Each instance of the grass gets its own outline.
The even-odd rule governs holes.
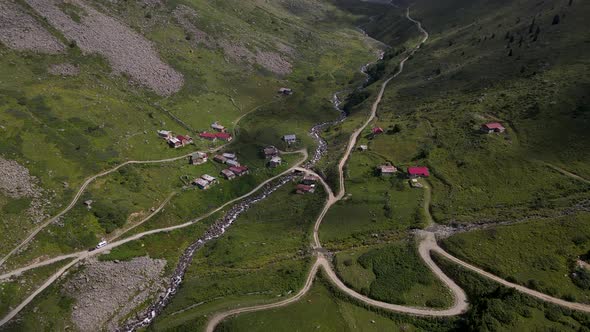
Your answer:
[[[301,196],[293,193],[294,185],[289,183],[262,202],[254,206],[240,217],[232,227],[220,238],[209,243],[197,252],[187,273],[182,287],[155,326],[156,329],[171,329],[191,321],[201,321],[202,315],[231,306],[271,301],[279,297],[284,296],[298,290],[303,283],[309,267],[309,232],[323,201],[324,193],[320,190],[312,195]],[[202,305],[192,307],[197,302]]]
[[[324,281],[316,280],[310,291],[299,301],[287,307],[261,312],[246,314],[225,321],[216,330],[223,331],[308,331],[314,330],[325,331],[415,331],[420,330],[410,324],[398,323],[376,313],[334,297],[326,286]]]
[[[412,306],[445,308],[452,305],[452,297],[449,291],[431,272],[423,263],[416,250],[415,245],[411,239],[381,246],[348,250],[337,254],[335,261],[336,272],[345,283],[357,291],[374,299],[386,302]]]
[[[32,271],[28,271],[17,277],[14,277],[9,280],[0,282],[0,316],[4,317],[12,309],[18,305],[32,293],[48,278],[58,270],[69,262],[69,260],[65,260],[60,262],[41,267]]]
[[[407,180],[400,176],[382,177],[375,174],[377,166],[384,164],[389,160],[371,150],[367,152],[353,152],[345,171],[347,197],[331,208],[320,228],[320,237],[324,246],[328,248],[345,248],[350,246],[373,242],[381,237],[385,238],[411,228],[419,227],[424,224],[421,207],[423,191],[409,188]]]
[[[375,124],[385,128],[399,127],[399,132],[378,137],[369,142],[373,151],[398,166],[425,165],[431,168],[433,193],[432,215],[437,222],[446,224],[500,221],[519,219],[531,213],[552,216],[584,199],[590,189],[587,185],[558,173],[538,161],[545,161],[585,176],[590,150],[579,143],[587,140],[587,99],[582,92],[588,84],[587,75],[588,63],[580,58],[578,48],[588,48],[578,32],[585,22],[581,13],[588,10],[587,4],[568,4],[560,1],[551,1],[540,4],[534,1],[516,3],[504,1],[491,3],[483,1],[470,2],[459,0],[443,2],[424,0],[411,7],[411,15],[421,21],[430,33],[430,39],[408,62],[404,71],[386,90]],[[399,38],[397,45],[407,45],[416,40],[416,33],[403,33],[401,10],[391,9],[374,18],[372,25],[380,30],[386,25],[397,31]],[[500,120],[509,129],[505,135],[482,135],[478,129],[481,123]],[[368,11],[364,6],[339,0],[340,5],[355,12]],[[365,101],[354,110],[359,114],[367,113],[371,103]],[[568,16],[567,22],[551,25],[554,14]],[[384,67],[390,72],[400,57],[392,57]],[[374,85],[366,90],[375,93]],[[535,37],[537,27],[541,32]]]
[[[163,142],[156,137],[155,130],[164,128],[185,134],[187,130],[172,120],[161,108],[168,109],[195,130],[207,130],[211,122],[218,121],[232,129],[237,118],[261,105],[266,105],[261,111],[266,121],[277,128],[273,135],[258,135],[266,127],[253,112],[237,130],[239,149],[252,149],[259,146],[274,143],[278,146],[280,137],[286,132],[295,131],[302,139],[301,148],[310,147],[313,142],[306,137],[307,130],[317,121],[334,117],[334,112],[325,112],[331,92],[346,86],[359,64],[372,57],[373,46],[365,43],[366,39],[347,26],[351,16],[340,11],[338,24],[319,17],[286,15],[273,4],[255,5],[251,2],[235,2],[230,5],[196,1],[172,1],[165,6],[147,10],[134,3],[110,4],[104,8],[152,41],[164,59],[185,75],[186,87],[175,96],[163,100],[136,86],[129,86],[124,77],[112,77],[107,61],[97,56],[84,55],[74,46],[65,54],[51,57],[32,53],[21,54],[2,47],[1,74],[13,79],[0,82],[0,122],[4,128],[1,133],[0,152],[3,156],[26,164],[32,174],[40,179],[43,188],[53,195],[48,213],[53,214],[66,204],[84,178],[128,159],[157,159],[171,157],[186,152],[166,148]],[[170,11],[179,3],[191,6],[201,13],[198,26],[215,38],[248,41],[265,50],[275,50],[276,45],[267,44],[270,39],[289,44],[299,52],[291,58],[294,65],[293,73],[283,78],[246,66],[242,63],[227,62],[218,50],[193,45],[184,38],[184,30],[174,24],[159,24],[172,21]],[[0,252],[6,252],[34,226],[30,222],[20,223],[17,231],[14,227],[21,214],[5,221],[3,226],[11,231],[2,234]],[[47,73],[48,66],[64,62],[72,63],[80,68],[80,75],[66,78],[53,76]],[[167,197],[168,191],[157,197],[146,192],[136,208],[141,209]],[[277,98],[276,88],[284,85],[292,87],[298,93],[292,98]],[[311,6],[322,6],[326,15],[339,10],[327,4],[305,4]],[[209,148],[211,144],[198,140],[195,150]],[[123,200],[119,209],[128,211],[128,200]],[[66,6],[71,15],[78,14],[75,6]],[[303,35],[312,36],[313,44]],[[234,31],[234,35],[227,36],[226,31]]]
[[[590,303],[590,289],[576,285],[584,270],[578,271],[576,261],[590,250],[590,214],[583,212],[569,216],[551,219],[532,219],[526,222],[507,226],[502,226],[459,234],[446,239],[443,243],[446,249],[454,255],[472,263],[504,278],[551,295],[573,301]],[[574,277],[574,272],[578,272],[578,278]]]
[[[447,261],[435,255],[434,258],[438,264],[449,277],[456,281],[458,285],[464,289],[470,301],[471,310],[465,315],[456,328],[457,330],[486,331],[500,330],[505,331],[533,331],[540,330],[573,331],[585,330],[590,322],[590,316],[583,312],[573,311],[540,301],[511,289],[507,289]]]

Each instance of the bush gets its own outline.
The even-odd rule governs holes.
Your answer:
[[[574,272],[571,275],[572,280],[575,285],[580,288],[585,289],[585,290],[590,289],[590,271],[589,273],[586,269],[580,268],[576,268]]]

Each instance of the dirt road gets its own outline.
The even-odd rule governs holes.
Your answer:
[[[298,151],[303,156],[294,166],[279,174],[265,181],[260,184],[250,192],[225,203],[219,207],[197,218],[182,224],[159,229],[152,230],[136,234],[130,237],[110,243],[102,248],[95,250],[91,252],[85,251],[55,257],[5,274],[0,276],[0,280],[6,279],[32,269],[70,258],[76,258],[59,270],[34,292],[15,308],[8,313],[0,322],[0,326],[2,326],[15,316],[40,293],[48,287],[54,282],[70,268],[80,261],[86,258],[102,254],[113,249],[129,242],[137,240],[146,236],[175,230],[188,227],[220,211],[229,205],[244,199],[254,194],[269,183],[287,174],[291,173],[309,158],[307,150],[303,149]]]
[[[147,160],[143,161],[133,160],[125,162],[110,169],[87,178],[69,204],[69,205],[56,215],[45,221],[37,227],[18,245],[7,254],[0,259],[0,267],[12,256],[32,240],[37,234],[71,210],[76,204],[90,183],[91,183],[98,178],[108,175],[127,165],[152,164],[172,162],[188,158],[194,151],[181,156],[156,160]],[[248,115],[262,107],[273,103],[276,101],[272,101],[257,106],[243,114],[234,121],[234,137],[239,122]],[[233,143],[228,143],[208,151],[213,152],[220,151]]]

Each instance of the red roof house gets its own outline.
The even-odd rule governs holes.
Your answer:
[[[493,122],[491,123],[483,124],[481,128],[482,130],[483,131],[487,133],[495,133],[493,132],[503,133],[505,130],[505,128],[501,123],[497,122]]]
[[[187,144],[189,144],[193,143],[193,141],[191,137],[189,136],[178,135],[176,138],[180,141],[183,146]]]
[[[429,169],[426,167],[409,167],[408,169],[408,173],[410,176],[411,177],[429,177]]]
[[[248,174],[249,170],[248,167],[244,166],[232,166],[234,167],[230,167],[229,170],[238,176],[242,176]]]
[[[220,132],[215,134],[215,137],[224,141],[228,141],[228,142],[232,140],[232,135],[228,133],[222,132]]]
[[[314,193],[315,189],[315,187],[311,185],[299,184],[298,184],[296,188],[296,192],[297,194]]]
[[[214,141],[217,137],[216,134],[204,132],[202,133],[200,133],[199,136],[201,138]]]
[[[384,131],[381,127],[376,127],[372,128],[372,131],[373,135],[381,134],[385,132]]]

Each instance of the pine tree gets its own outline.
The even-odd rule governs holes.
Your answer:
[[[569,0],[568,6],[572,6],[573,2],[573,0]]]
[[[513,56],[513,51],[511,48],[508,54],[509,57]]]
[[[552,22],[552,25],[556,25],[560,23],[560,19],[559,15],[555,15]]]

